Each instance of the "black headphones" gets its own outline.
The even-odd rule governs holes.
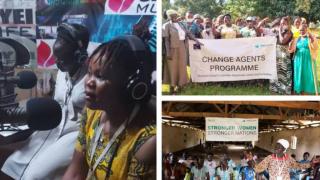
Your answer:
[[[58,34],[59,33],[63,33],[63,31],[65,31],[69,33],[71,36],[73,38],[71,39],[76,41],[78,48],[74,53],[74,56],[78,63],[82,64],[88,57],[88,55],[87,51],[79,37],[79,35],[77,33],[78,29],[77,31],[72,25],[66,23],[61,23],[57,29]]]
[[[138,67],[134,74],[133,74],[129,76],[125,86],[126,88],[125,92],[128,99],[134,102],[138,103],[143,102],[147,100],[149,100],[151,93],[150,86],[151,88],[151,79],[147,78],[148,74],[144,71],[144,64],[143,60],[147,55],[148,57],[148,51],[144,43],[138,36],[132,35],[123,35],[125,36],[120,36],[114,39],[115,40],[119,39],[121,40],[125,40],[129,45],[135,56],[138,61]]]

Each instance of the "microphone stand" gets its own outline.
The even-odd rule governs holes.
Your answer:
[[[11,108],[9,109],[17,108],[19,105],[19,103],[15,102],[14,103],[0,104],[0,110],[3,109],[8,109]]]
[[[17,96],[16,92],[15,94],[5,95],[4,96],[0,96],[0,104],[14,102]]]
[[[4,118],[5,111],[16,108],[19,106],[19,103],[15,102],[15,101],[17,94],[14,93],[10,94],[6,94],[6,91],[7,83],[1,83],[0,86],[0,132],[3,131],[17,131],[17,128],[9,125],[4,125],[4,121],[3,116]],[[6,77],[9,75],[14,74],[13,67],[4,67],[2,61],[0,63],[0,75]]]
[[[15,93],[15,90],[10,89],[11,84],[7,83],[0,83],[0,133],[3,132],[0,135],[0,146],[3,145],[7,145],[11,143],[15,143],[26,139],[35,131],[32,129],[25,129],[21,127],[19,123],[5,123],[4,114],[19,107],[19,102],[16,102],[17,93]],[[15,71],[15,69],[14,71],[15,66],[7,66],[2,62],[0,62],[0,76],[13,76]]]
[[[8,145],[8,144],[17,142],[22,141],[29,137],[34,131],[35,130],[30,129],[26,129],[24,130],[20,128],[18,124],[9,124],[11,123],[6,124],[4,118],[4,113],[5,113],[18,107],[20,105],[19,104],[16,100],[17,95],[14,91],[14,89],[13,88],[13,92],[7,89],[8,87],[7,83],[0,83],[0,132],[4,132],[5,131],[9,133],[13,132],[15,133],[8,136],[1,135],[0,133],[0,146],[3,145]],[[5,66],[3,62],[0,59],[0,76],[10,76],[14,74],[14,70],[15,66]]]
[[[5,145],[12,143],[14,143],[25,140],[27,138],[35,131],[31,129],[26,129],[24,130],[19,127],[20,126],[15,126],[15,124],[6,124],[4,123],[3,114],[4,114],[6,109],[11,106],[11,107],[13,106],[18,107],[19,104],[17,103],[13,103],[5,105],[0,105],[0,132],[4,132],[5,131],[9,133],[11,132],[15,132],[13,134],[6,136],[0,134],[0,146]],[[14,108],[9,108],[12,109]],[[6,106],[7,108],[5,108]]]

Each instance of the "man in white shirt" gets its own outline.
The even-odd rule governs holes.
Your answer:
[[[197,161],[196,166],[192,167],[191,171],[192,177],[191,179],[196,180],[204,180],[209,179],[209,172],[207,168],[203,165],[204,163],[204,159],[202,157],[198,157]]]
[[[213,161],[213,154],[209,152],[207,155],[207,158],[204,162],[204,168],[205,166],[208,170],[210,178],[210,180],[214,180],[215,178],[215,173],[216,163],[214,159]]]

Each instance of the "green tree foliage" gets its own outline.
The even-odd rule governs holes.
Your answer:
[[[183,15],[188,10],[198,13],[204,16],[208,16],[212,18],[225,13],[230,13],[233,17],[233,19],[240,17],[244,18],[248,16],[258,16],[262,18],[266,17],[273,18],[285,16],[300,16],[304,17],[309,20],[314,21],[320,20],[320,0],[175,0],[174,4],[170,4],[169,0],[163,0],[163,9],[173,8],[177,10]]]
[[[308,15],[309,15],[308,19],[315,22],[320,21],[320,1],[318,0],[311,0],[310,10]]]
[[[305,13],[309,13],[310,11],[311,4],[311,0],[296,0],[296,5],[295,3],[296,7],[296,11],[299,11],[297,12],[301,11]]]
[[[170,4],[169,0],[162,0],[162,11],[165,11],[171,8],[173,8]]]
[[[273,18],[285,16],[294,16],[295,6],[295,1],[291,0],[272,0],[268,1],[264,0],[255,0],[254,8],[255,12],[254,12],[257,16],[264,17],[268,17]]]
[[[169,3],[169,7],[167,3],[168,1],[169,0],[164,0],[166,1],[165,4],[163,0],[163,2],[165,5],[163,9],[167,9],[172,8],[178,10],[178,12],[182,15],[183,15],[189,10],[191,10],[195,14],[197,13],[207,17],[215,17],[219,15],[222,11],[224,4],[224,0],[215,0],[217,1],[211,0],[199,0],[195,1],[191,0],[175,0],[173,5]]]
[[[256,2],[252,0],[230,0],[225,4],[223,12],[226,13],[230,13],[234,18],[238,18],[242,17],[243,18],[249,16],[253,16],[257,15],[254,8],[255,8],[255,6]]]

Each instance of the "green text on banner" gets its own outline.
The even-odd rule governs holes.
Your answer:
[[[257,141],[258,139],[258,119],[254,119],[234,118],[228,118],[210,117],[206,117],[206,123],[205,127],[206,133],[206,141]]]

